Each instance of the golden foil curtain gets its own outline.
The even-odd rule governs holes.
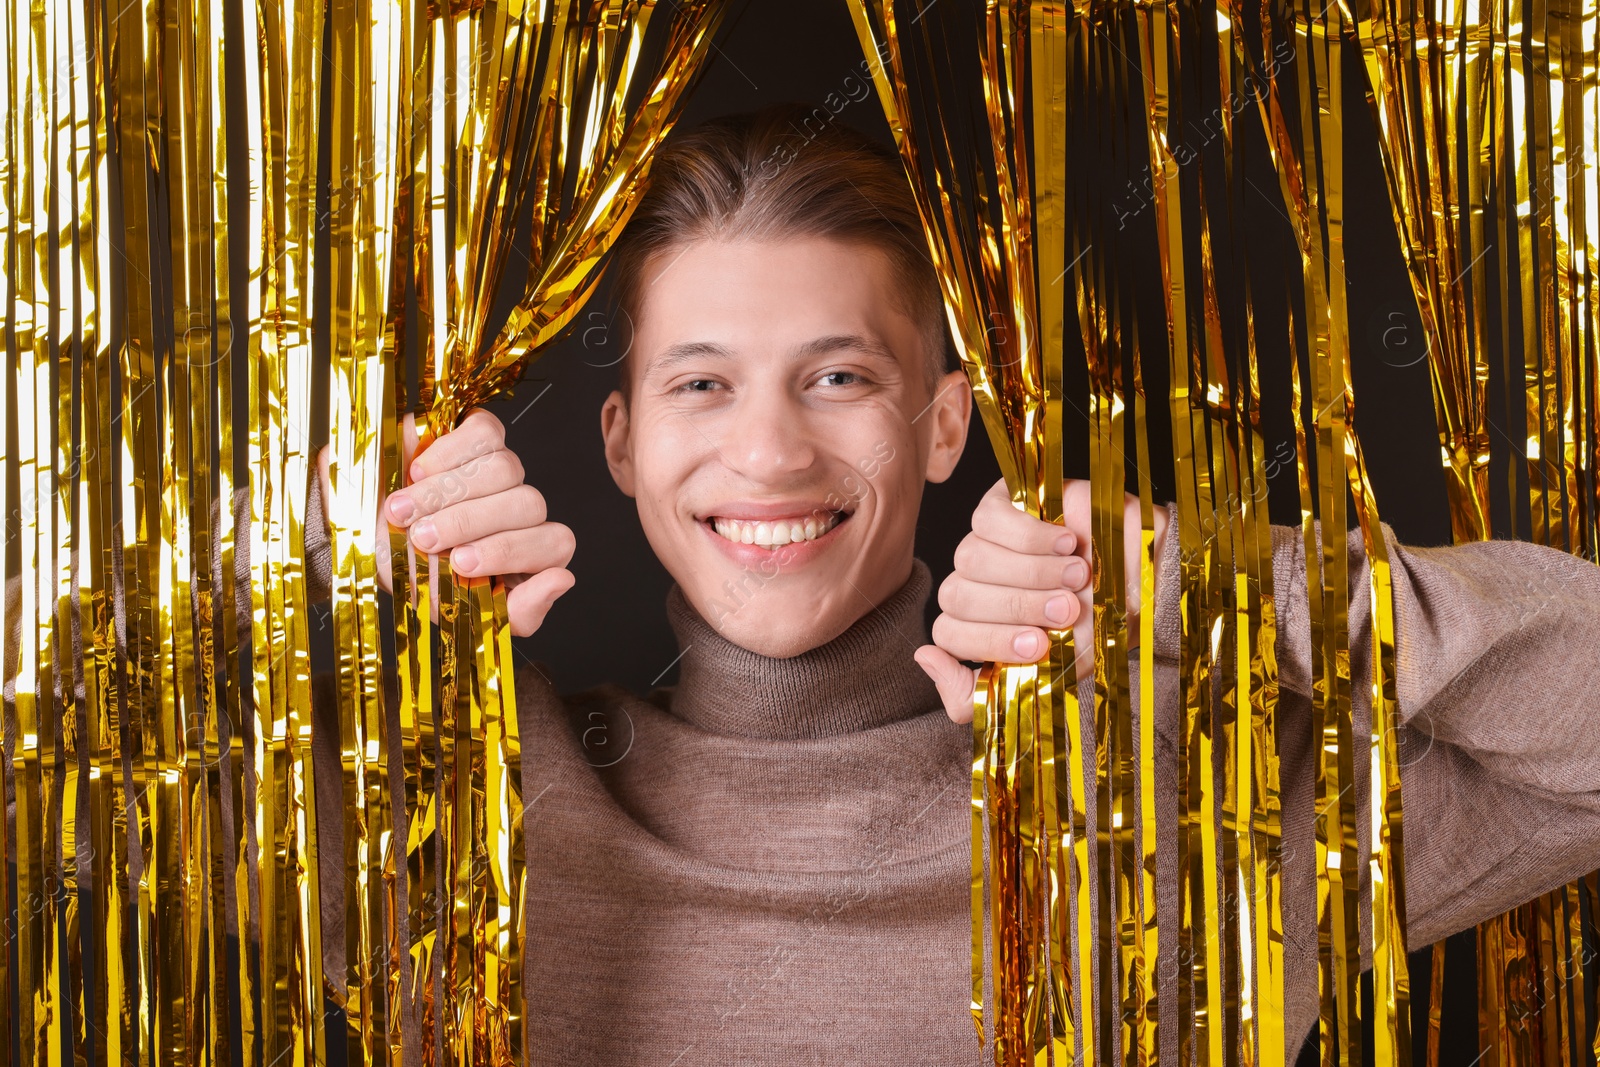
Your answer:
[[[854,0],[855,24],[919,203],[954,334],[1015,505],[1059,522],[1063,467],[1088,470],[1096,567],[1092,678],[1080,709],[1072,633],[1054,633],[1047,661],[984,668],[975,699],[973,777],[973,1014],[983,1040],[987,975],[995,1062],[1146,1064],[1174,1054],[1181,1063],[1284,1063],[1284,977],[1274,581],[1267,504],[1268,469],[1296,470],[1310,592],[1317,747],[1316,899],[1324,1060],[1361,1061],[1358,818],[1370,829],[1376,1062],[1408,1063],[1410,1047],[1395,720],[1392,599],[1383,537],[1355,431],[1343,260],[1343,63],[1350,30],[1339,7],[1286,0],[1265,4],[1104,0],[931,5]],[[1153,601],[1154,444],[1169,438],[1180,569],[1181,673],[1177,766],[1155,760],[1150,611],[1131,651],[1124,574],[1125,485],[1137,482],[1141,600]],[[1372,674],[1351,675],[1346,530],[1352,501],[1371,569]],[[1177,828],[1178,912],[1160,925],[1155,914],[1156,820]],[[1158,998],[1158,948],[1178,971],[1176,1002]],[[1357,734],[1354,687],[1369,687],[1371,732]],[[1248,160],[1261,159],[1278,186],[1257,196]],[[1356,808],[1355,767],[1369,770],[1371,806]],[[1157,781],[1176,783],[1177,810],[1157,810]],[[1289,442],[1266,437],[1268,416],[1293,423]],[[1154,305],[1140,267],[1160,266]],[[1134,670],[1143,716],[1132,730]]]
[[[0,506],[7,518],[3,615],[5,854],[16,881],[0,880],[12,950],[0,954],[0,979],[17,997],[0,1026],[0,1061],[80,1063],[324,1063],[330,1056],[328,1020],[343,1017],[346,1062],[531,1063],[519,984],[523,881],[516,719],[503,591],[421,559],[415,599],[399,537],[395,654],[384,652],[374,549],[379,492],[400,485],[398,417],[414,399],[432,436],[505,387],[582,306],[710,44],[723,5],[572,0],[443,8],[415,0],[133,0],[6,0],[0,20],[6,124],[0,132],[0,347]],[[345,851],[319,853],[312,762],[312,662],[323,608],[309,601],[305,526],[320,426],[325,428],[334,490],[332,636]],[[324,974],[319,865],[333,863],[348,886],[342,975]],[[507,315],[492,303],[514,252],[533,264]],[[430,568],[440,579],[439,629],[425,591]],[[383,685],[398,670],[398,708]],[[420,335],[404,336],[409,304]],[[405,778],[387,777],[396,751]]]
[[[1061,407],[1063,400],[1061,345],[1066,305],[1061,280],[1066,244],[1065,190],[1055,154],[1036,142],[1031,156],[1024,130],[1046,139],[1060,135],[1066,87],[1045,76],[1030,81],[1028,62],[1061,70],[1069,22],[1058,8],[1012,21],[1010,8],[933,7],[904,40],[893,3],[853,3],[852,14],[900,151],[910,171],[952,328],[995,452],[1017,505],[1056,522],[1062,515]],[[995,990],[993,1036],[998,1063],[1078,1055],[1071,1006],[1087,968],[1068,960],[1069,892],[1077,892],[1081,931],[1087,932],[1090,848],[1084,804],[1083,753],[1075,695],[1071,631],[1055,631],[1047,659],[1038,665],[986,668],[978,687],[974,725],[972,1010],[980,1041],[984,1034],[983,982],[987,931]],[[941,97],[929,74],[939,55],[953,49],[966,77]],[[984,843],[988,838],[991,925],[984,928]],[[988,109],[956,110],[973,97],[987,101]],[[1086,955],[1095,949],[1087,936],[1079,944]]]
[[[416,307],[419,399],[426,441],[450,429],[470,408],[514,384],[529,358],[570,323],[597,283],[605,254],[629,216],[652,153],[669,130],[710,46],[725,6],[714,0],[673,4],[570,1],[444,9],[417,1],[400,31],[397,69],[413,76],[390,81],[395,137],[377,140],[380,163],[402,177],[397,224]],[[393,537],[402,750],[409,823],[405,843],[406,931],[424,1062],[453,1061],[470,1049],[474,1062],[539,1062],[539,1052],[524,1041],[518,948],[523,910],[521,769],[504,586],[481,579],[455,579],[444,559],[418,559],[414,586],[407,572],[405,539]],[[517,302],[502,324],[494,320],[495,301],[514,251],[529,265]],[[401,477],[391,425],[384,435],[389,488]],[[429,573],[437,578],[438,649],[431,649]],[[347,726],[347,797],[359,791],[349,776],[361,734]],[[398,408],[407,383],[395,364],[390,380]],[[428,913],[435,883],[446,906]],[[518,225],[526,218],[528,244],[517,248]],[[372,282],[404,290],[405,276]],[[353,705],[346,700],[340,712],[348,725]],[[374,1039],[351,1031],[352,1045]]]
[[[1317,437],[1317,511],[1321,520],[1321,566],[1310,521],[1308,482],[1301,462],[1301,490],[1307,576],[1312,605],[1313,667],[1314,733],[1323,736],[1317,786],[1318,929],[1321,1043],[1325,1062],[1337,1051],[1341,1062],[1354,1063],[1364,1054],[1360,994],[1359,877],[1356,818],[1368,820],[1373,972],[1373,1057],[1377,1063],[1409,1063],[1411,1052],[1408,960],[1405,953],[1401,798],[1396,746],[1399,720],[1394,678],[1394,613],[1386,542],[1379,531],[1377,508],[1355,431],[1343,242],[1344,180],[1343,73],[1348,28],[1343,7],[1293,0],[1264,15],[1260,56],[1275,56],[1278,40],[1292,40],[1292,76],[1298,116],[1288,110],[1290,76],[1275,67],[1264,112],[1282,191],[1301,254],[1304,314],[1312,375],[1311,406]],[[1354,504],[1370,572],[1371,679],[1352,677],[1346,626],[1349,614],[1346,556],[1347,499]],[[1361,739],[1369,769],[1369,811],[1355,811],[1353,686],[1370,685],[1371,734]]]
[[[1593,4],[1504,0],[1480,5],[1378,0],[1354,5],[1355,28],[1368,76],[1392,204],[1424,326],[1455,541],[1464,543],[1502,532],[1600,560],[1600,490],[1595,481],[1600,438],[1596,383],[1600,298],[1595,279],[1600,177],[1595,165],[1600,17]],[[1480,1045],[1487,1064],[1583,1063],[1591,1047],[1594,1006],[1586,1003],[1584,968],[1592,962],[1594,932],[1581,899],[1592,880],[1564,887],[1481,926],[1477,934]],[[1491,380],[1496,377],[1507,408],[1498,427],[1491,420]],[[1442,944],[1434,960],[1436,974],[1444,967]]]

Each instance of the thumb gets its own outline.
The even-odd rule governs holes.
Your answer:
[[[975,672],[961,663],[944,650],[934,645],[923,645],[915,651],[914,659],[935,684],[947,713],[953,722],[960,724],[970,723],[973,718],[973,698],[975,682]]]

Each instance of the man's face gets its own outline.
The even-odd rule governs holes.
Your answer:
[[[699,241],[661,253],[645,265],[629,363],[631,397],[613,393],[601,414],[608,461],[620,489],[636,499],[646,537],[693,607],[729,640],[766,656],[791,657],[834,638],[908,580],[923,482],[948,478],[965,441],[971,394],[961,372],[946,373],[930,385],[926,335],[908,313],[887,255],[869,246],[822,238],[769,241]]]

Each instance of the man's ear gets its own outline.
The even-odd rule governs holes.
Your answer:
[[[604,402],[601,413],[601,428],[606,460],[615,483],[624,494],[630,497],[634,497],[633,476],[630,441],[631,431],[627,402],[620,390],[613,390]]]
[[[927,481],[937,483],[945,481],[953,472],[963,452],[968,431],[972,406],[970,384],[965,372],[959,369],[945,374],[936,381],[933,399],[920,419],[925,426],[927,457],[924,475]]]

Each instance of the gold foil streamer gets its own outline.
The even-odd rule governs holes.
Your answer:
[[[1262,88],[1267,50],[1250,40],[1242,9],[1222,4],[1214,13],[1178,5],[1152,4],[1139,9],[1139,44],[1151,178],[1148,186],[1163,281],[1178,510],[1180,580],[1185,592],[1179,605],[1181,673],[1186,683],[1180,738],[1179,928],[1178,1050],[1214,1062],[1283,1062],[1283,946],[1276,724],[1276,624],[1270,542],[1264,508],[1267,476],[1248,243],[1242,241],[1247,157],[1237,123],[1269,114]],[[1216,94],[1182,90],[1189,65],[1204,66],[1207,51],[1217,56]],[[1213,159],[1188,143],[1196,129],[1219,146]],[[1199,170],[1199,187],[1186,185],[1185,167]]]
[[[859,38],[873,66],[878,93],[910,175],[962,359],[1015,503],[1034,514],[1060,522],[1062,482],[1060,424],[1064,261],[1066,202],[1053,144],[1060,128],[1067,22],[1064,5],[930,11],[927,21],[911,20],[905,40],[894,3],[864,2],[851,5]],[[974,924],[981,915],[983,831],[976,808],[981,803],[988,822],[990,899],[994,981],[993,1042],[997,1063],[1050,1062],[1079,1053],[1092,1061],[1090,992],[1080,958],[1063,967],[1069,948],[1066,866],[1076,868],[1080,907],[1087,903],[1083,746],[1073,691],[1075,670],[1070,635],[1057,632],[1044,664],[986,668],[979,676],[974,724]],[[937,51],[968,47],[976,37],[980,61],[969,84],[942,97],[929,74]],[[966,158],[954,153],[940,104],[966,102],[974,120]],[[983,1040],[981,929],[973,934],[973,1015]],[[1034,171],[1023,131],[1033,129],[1046,165]],[[1067,862],[1060,803],[1068,800],[1072,861]],[[1086,1025],[1074,1026],[1072,993],[1077,992]],[[1030,81],[1030,58],[1046,72]],[[969,107],[980,86],[985,109]],[[1060,760],[1062,743],[1069,745],[1070,761]]]
[[[1314,715],[1324,739],[1318,783],[1319,926],[1323,1055],[1326,1063],[1335,1045],[1344,1063],[1360,1055],[1356,844],[1351,689],[1345,622],[1348,609],[1344,541],[1346,492],[1354,498],[1371,576],[1371,734],[1367,742],[1370,771],[1370,875],[1372,888],[1375,1058],[1382,1063],[1410,1061],[1409,980],[1405,953],[1399,780],[1395,749],[1398,713],[1394,692],[1393,602],[1384,540],[1377,528],[1376,505],[1353,430],[1342,245],[1343,163],[1342,48],[1347,31],[1342,10],[1288,3],[1283,14],[1294,40],[1299,108],[1298,136],[1281,119],[1285,82],[1272,78],[1271,127],[1285,200],[1290,206],[1304,268],[1307,329],[1311,342],[1312,394],[1317,436],[1317,480],[1321,519],[1321,565],[1313,571],[1316,554],[1308,512],[1304,525],[1314,642],[1323,653],[1313,665]]]
[[[153,1017],[153,998],[163,992],[174,1001],[182,995],[157,988],[155,926],[150,887],[152,801],[147,752],[150,745],[145,725],[155,690],[157,609],[151,598],[150,546],[142,542],[141,531],[149,529],[160,546],[161,526],[150,501],[152,487],[160,484],[159,464],[152,452],[159,439],[153,383],[155,334],[153,295],[146,286],[129,285],[119,358],[122,491],[120,512],[125,616],[123,621],[128,659],[125,713],[121,722],[132,790],[127,802],[130,833],[137,838],[139,881],[129,887],[135,920],[133,964],[138,998],[131,1010],[134,1031],[130,1045],[162,1052]],[[117,55],[128,67],[119,67],[113,82],[117,99],[117,156],[123,188],[124,244],[132,269],[147,278],[154,274],[151,257],[153,241],[145,165],[144,132],[147,121],[143,77],[147,42],[140,26],[145,12],[137,5],[113,21]],[[133,877],[133,854],[126,875]]]
[[[121,795],[122,771],[121,703],[113,597],[117,580],[114,565],[112,406],[113,326],[111,294],[116,274],[104,228],[110,226],[110,129],[105,117],[110,101],[105,45],[109,31],[102,9],[89,3],[83,33],[92,46],[84,54],[93,57],[80,119],[89,125],[84,166],[89,172],[93,208],[86,223],[80,222],[80,245],[79,268],[93,314],[80,351],[80,496],[76,537],[79,548],[79,628],[85,684],[85,745],[88,750],[89,898],[84,920],[86,965],[94,976],[85,986],[75,1061],[96,1056],[101,1062],[121,1064],[135,1033],[129,1009],[129,984],[123,947],[127,896],[126,798]]]
[[[1595,83],[1600,15],[1592,4],[1513,2],[1466,6],[1411,0],[1378,0],[1357,6],[1357,28],[1380,129],[1385,172],[1426,335],[1455,541],[1491,537],[1491,468],[1503,461],[1510,536],[1525,527],[1531,540],[1597,559],[1599,551],[1596,466],[1600,443],[1594,352],[1600,298],[1595,285],[1594,205],[1600,202],[1600,174],[1595,167],[1597,107]],[[1478,934],[1480,1043],[1493,1063],[1565,1063],[1589,1041],[1582,993],[1583,933],[1576,883],[1483,925]],[[1504,461],[1493,455],[1487,403],[1491,365],[1498,365],[1507,406]],[[1519,493],[1519,465],[1529,488]]]
[[[320,909],[314,783],[311,761],[310,654],[304,567],[305,487],[311,459],[309,403],[312,385],[313,291],[319,283],[313,258],[324,9],[316,0],[261,1],[253,18],[245,17],[245,79],[252,236],[260,234],[260,274],[252,261],[251,282],[260,285],[260,305],[249,312],[249,410],[251,490],[252,699],[250,728],[254,793],[246,828],[255,846],[250,950],[257,975],[257,1029],[245,1045],[266,1061],[322,1062],[326,1056],[322,1008]]]
[[[875,72],[875,83],[915,191],[951,323],[986,428],[1017,507],[1052,521],[1062,521],[1063,347],[1069,294],[1088,334],[1093,298],[1079,274],[1068,291],[1068,225],[1074,216],[1066,163],[1073,99],[1095,71],[1089,54],[1100,47],[1064,3],[902,11],[890,1],[852,4],[858,34]],[[1155,939],[1154,914],[1142,914],[1145,847],[1136,842],[1126,659],[1098,657],[1094,685],[1096,825],[1087,821],[1088,742],[1076,695],[1077,658],[1070,631],[1052,633],[1050,653],[1039,665],[988,666],[979,675],[974,723],[973,1015],[983,1039],[982,852],[987,820],[994,991],[992,1040],[996,1063],[1110,1062],[1119,1038],[1129,1062],[1150,1055],[1156,1035],[1141,952]],[[1107,333],[1108,347],[1092,351],[1096,540],[1112,573],[1121,573],[1122,479],[1104,476],[1118,463],[1122,431],[1121,347]],[[1094,618],[1103,649],[1126,648],[1123,590],[1115,580],[1098,588]]]
[[[345,1015],[345,1058],[350,1063],[400,1062],[403,1038],[395,1003],[400,942],[384,925],[398,933],[388,780],[388,733],[382,698],[384,671],[379,635],[376,561],[373,555],[383,477],[398,467],[398,454],[383,451],[385,433],[394,441],[393,390],[384,378],[393,371],[398,315],[391,311],[398,229],[396,203],[403,147],[399,138],[406,70],[396,65],[407,12],[404,3],[374,1],[332,7],[330,24],[331,66],[338,75],[331,88],[332,151],[329,212],[331,333],[330,434],[330,519],[343,810],[349,813],[345,826],[345,974],[325,975],[332,998]]]
[[[401,1062],[404,951],[420,986],[445,979],[442,1025],[420,1027],[425,1062],[511,1063],[527,1057],[519,976],[523,883],[517,723],[504,589],[445,578],[444,655],[433,665],[426,559],[413,598],[403,550],[396,557],[401,737],[387,736],[373,551],[379,491],[398,488],[406,279],[415,271],[428,351],[421,387],[433,434],[516,378],[527,358],[577,314],[709,47],[722,4],[685,4],[658,18],[653,3],[488,4],[452,11],[385,0],[330,7],[317,0],[7,2],[0,17],[7,123],[0,137],[0,335],[7,371],[0,379],[0,505],[8,516],[4,642],[6,787],[15,802],[0,839],[16,877],[0,888],[13,944],[0,958],[0,984],[19,994],[0,1035],[0,1060],[81,1063],[325,1063],[324,994],[345,1014],[350,1062]],[[305,549],[313,385],[329,380],[336,652],[347,871],[346,975],[322,975],[318,858],[314,787]],[[510,323],[491,335],[489,314],[527,190],[533,190],[534,268]],[[445,874],[452,895],[445,952],[424,927],[432,872]],[[315,357],[314,295],[325,288],[332,310],[325,371]],[[329,213],[317,215],[322,131],[331,133]],[[404,747],[406,788],[387,782],[389,745]],[[235,554],[249,555],[250,589],[235,589]],[[390,830],[407,799],[405,857]],[[319,225],[328,227],[328,256],[315,254]],[[446,698],[435,716],[434,670]]]
[[[21,787],[20,773],[25,769],[18,731],[19,706],[16,699],[19,659],[18,610],[9,593],[14,581],[20,586],[19,536],[12,537],[9,526],[4,570],[8,595],[0,603],[3,620],[4,650],[0,665],[4,675],[5,694],[4,767],[6,790],[14,796]],[[0,448],[4,450],[7,477],[0,479],[0,503],[8,516],[16,503],[8,474],[20,464],[17,450],[10,445],[11,435],[18,422],[16,379],[20,349],[13,338],[25,310],[15,273],[9,269],[0,273],[0,344],[5,347],[6,373],[0,376]],[[0,237],[8,266],[13,263],[22,235],[19,211],[19,148],[26,143],[19,135],[26,124],[14,121],[2,130],[4,170],[0,172]],[[7,62],[7,73],[0,82],[7,114],[16,114],[20,106],[18,78],[17,0],[7,0],[0,23],[0,40]],[[10,941],[18,947],[15,968],[9,950],[0,961],[0,974],[7,990],[24,971],[26,942],[20,924],[12,931]],[[8,1048],[13,1034],[25,1033],[22,1023],[31,1006],[19,996],[15,1016],[3,1032]],[[18,856],[14,805],[7,817],[5,842],[8,861]],[[8,878],[1,889],[8,917],[14,910]]]
[[[1316,653],[1316,730],[1321,734],[1319,868],[1326,1058],[1359,1056],[1357,818],[1372,826],[1378,1062],[1404,1062],[1409,1054],[1398,775],[1394,752],[1393,617],[1384,544],[1354,432],[1342,260],[1342,13],[1312,6],[1098,2],[987,5],[981,19],[972,9],[905,9],[887,0],[858,0],[851,6],[864,50],[878,63],[877,88],[916,193],[951,322],[994,450],[1018,507],[1059,521],[1045,499],[1064,440],[1044,415],[1065,398],[1042,381],[1062,356],[1059,285],[1069,272],[1085,356],[1090,512],[1097,558],[1093,713],[1081,719],[1068,691],[1047,702],[1039,667],[987,666],[979,676],[974,723],[973,1012],[982,1032],[982,844],[987,819],[996,1063],[1081,1055],[1089,1062],[1153,1063],[1169,1027],[1182,1062],[1283,1062],[1283,949],[1274,578],[1266,507],[1267,455],[1247,241],[1242,122],[1259,121],[1278,172],[1290,261],[1297,263],[1286,363],[1295,421],[1316,435],[1297,447]],[[1137,570],[1143,601],[1153,600],[1152,485],[1137,293],[1120,245],[1151,239],[1160,263],[1177,504],[1180,580],[1180,670],[1184,685],[1177,768],[1154,763],[1152,629],[1141,620],[1140,732],[1132,734],[1122,557],[1126,450],[1136,455],[1144,561]],[[1181,968],[1175,1005],[1155,1003],[1154,824],[1178,821],[1179,910],[1169,936]],[[1372,574],[1372,677],[1350,677],[1345,494],[1353,492]],[[1041,952],[1067,1015],[1047,1045],[1033,1026]],[[1031,741],[1060,774],[1054,812],[1018,781]],[[1144,202],[1125,213],[1103,193],[1149,157]],[[1372,686],[1372,734],[1354,736],[1352,685]],[[1052,886],[1031,878],[1040,842],[1062,841]],[[1157,812],[1155,782],[1161,773],[1178,775],[1178,811]],[[1357,812],[1353,787],[1358,758],[1373,774],[1372,807]],[[1033,919],[1045,900],[1072,908],[1042,934]],[[1086,765],[1092,758],[1095,826],[1087,826]],[[1202,119],[1211,152],[1181,143]],[[1303,395],[1297,358],[1306,351],[1312,388]],[[1144,119],[1133,138],[1119,117]],[[1071,234],[1056,234],[1066,202]]]
[[[426,412],[425,442],[451,429],[469,409],[516,382],[529,358],[570,323],[597,282],[614,234],[627,221],[655,147],[668,132],[705,57],[725,7],[711,2],[680,4],[661,14],[655,4],[566,0],[546,5],[492,4],[454,9],[408,4],[397,50],[416,77],[390,80],[390,95],[372,115],[396,116],[397,171],[407,177],[397,198],[396,239],[409,244],[420,331],[420,399]],[[400,662],[400,716],[408,811],[406,929],[424,1062],[538,1062],[524,1039],[520,946],[524,887],[521,840],[520,757],[504,591],[497,583],[453,576],[445,559],[418,560],[414,583],[396,538],[397,650]],[[528,277],[506,322],[493,331],[490,317],[525,204],[532,217]],[[438,575],[438,655],[432,657],[429,575]],[[425,906],[434,878],[442,879],[447,907],[431,916]],[[369,119],[357,110],[354,130],[362,134]]]
[[[212,61],[209,65],[212,114],[211,197],[210,232],[215,289],[214,368],[216,461],[215,531],[212,545],[205,546],[214,571],[209,626],[219,637],[220,662],[214,667],[221,693],[214,698],[204,730],[204,758],[208,773],[212,895],[210,920],[213,925],[211,968],[216,991],[211,1013],[216,1055],[219,1059],[236,1049],[231,1040],[236,1026],[241,1036],[237,1052],[248,1064],[252,1056],[256,983],[245,946],[251,921],[246,848],[243,664],[250,655],[248,631],[241,635],[235,562],[238,536],[234,520],[242,490],[237,485],[236,463],[241,444],[236,435],[235,384],[241,364],[235,360],[235,339],[247,335],[253,319],[246,320],[244,330],[235,330],[235,307],[254,308],[247,293],[236,293],[231,285],[235,262],[245,262],[230,231],[231,203],[249,198],[230,191],[229,145],[240,137],[228,129],[229,102],[240,89],[227,70],[229,52],[237,56],[240,42],[225,31],[228,10],[223,0],[211,0],[206,17],[206,31],[196,44]],[[234,923],[225,922],[230,900],[233,905]],[[241,244],[256,245],[247,233]]]
[[[1489,535],[1487,389],[1488,379],[1487,316],[1472,316],[1471,307],[1482,307],[1487,296],[1488,265],[1478,268],[1487,247],[1484,192],[1494,177],[1482,155],[1487,102],[1501,91],[1490,57],[1491,38],[1485,33],[1454,34],[1441,20],[1449,18],[1449,8],[1422,0],[1379,0],[1359,7],[1354,27],[1365,60],[1384,147],[1383,159],[1399,231],[1428,340],[1453,530],[1458,541],[1483,539]],[[1456,129],[1458,109],[1466,121]]]
[[[79,865],[78,819],[84,763],[85,706],[78,699],[79,676],[73,631],[77,604],[77,562],[72,551],[74,516],[82,472],[76,418],[76,377],[93,307],[77,269],[83,252],[93,250],[89,233],[80,234],[80,225],[93,220],[88,151],[87,92],[90,76],[87,56],[55,72],[53,131],[54,234],[57,256],[56,336],[70,339],[53,347],[53,415],[55,540],[51,547],[54,566],[40,579],[51,581],[57,657],[52,713],[56,718],[56,788],[51,799],[53,819],[59,819],[58,842],[59,945],[57,970],[61,1011],[55,1033],[84,1058],[86,1011],[82,929],[80,924],[79,895],[84,885]],[[68,41],[83,31],[81,10],[51,9],[52,34],[57,42]]]
[[[10,6],[11,151],[10,224],[11,325],[14,342],[8,374],[14,393],[7,399],[17,448],[10,467],[16,473],[18,498],[10,504],[28,520],[19,531],[19,560],[13,564],[8,537],[7,577],[20,585],[17,647],[7,649],[8,716],[7,733],[15,799],[15,866],[19,915],[16,930],[19,1041],[23,1059],[30,1063],[48,1054],[52,1016],[59,1010],[50,945],[54,896],[49,892],[44,850],[43,747],[40,736],[40,658],[47,654],[53,612],[43,610],[37,585],[40,543],[49,544],[50,519],[41,509],[51,498],[39,494],[38,390],[47,367],[45,351],[49,337],[49,236],[44,193],[51,177],[48,165],[50,74],[45,58],[42,11],[36,20],[27,4]],[[54,459],[47,452],[42,461],[47,468]],[[47,409],[45,428],[53,422]]]

